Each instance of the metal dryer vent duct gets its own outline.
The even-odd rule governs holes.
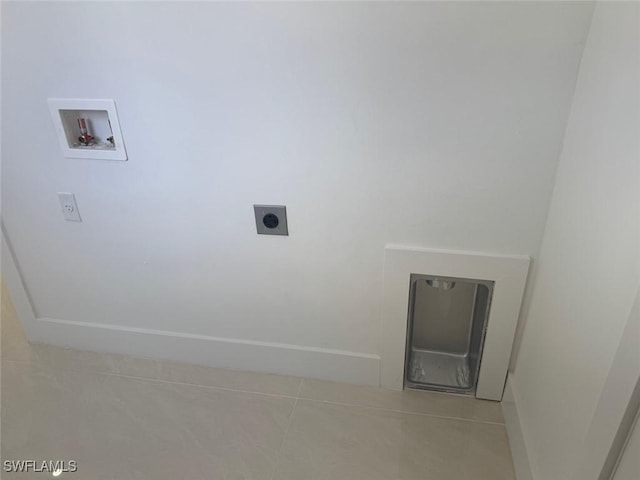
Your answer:
[[[444,281],[436,278],[432,280],[426,280],[426,282],[430,287],[435,288],[441,289],[443,291],[447,291],[452,289],[455,287],[456,283],[452,281]]]

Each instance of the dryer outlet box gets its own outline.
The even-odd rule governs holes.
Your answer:
[[[268,205],[254,205],[254,210],[257,232],[259,234],[288,236],[288,231],[286,211],[286,206]]]

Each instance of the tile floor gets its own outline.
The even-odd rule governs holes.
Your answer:
[[[500,404],[444,394],[410,391],[401,392],[285,376],[250,373],[27,344],[7,294],[2,294],[2,312],[1,459],[76,460],[79,467],[77,473],[63,473],[59,478],[97,479],[272,480],[511,480],[515,479]],[[2,474],[3,479],[51,478],[51,474]]]

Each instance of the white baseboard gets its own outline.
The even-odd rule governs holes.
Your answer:
[[[514,388],[510,372],[507,378],[502,404],[508,436],[510,446],[517,480],[533,480],[533,475],[531,469],[517,408],[517,393]]]
[[[146,358],[167,360],[223,368],[308,377],[343,382],[373,385],[379,385],[380,359],[377,355],[296,345],[217,337],[168,331],[99,324],[48,318],[39,318],[31,336],[30,341],[85,350],[114,353]]]
[[[98,352],[123,354],[138,357],[182,362],[222,368],[297,376],[358,384],[379,385],[380,377],[380,355],[297,345],[218,337],[194,334],[47,318],[38,318],[22,279],[4,228],[2,228],[2,277],[10,292],[17,313],[29,341]]]

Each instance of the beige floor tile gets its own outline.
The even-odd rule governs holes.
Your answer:
[[[300,396],[302,398],[361,406],[383,408],[400,411],[499,423],[504,423],[500,402],[485,401],[463,396],[413,390],[397,391],[383,389],[374,387],[354,385],[327,381],[305,379],[302,386]]]
[[[104,433],[96,431],[91,432],[94,422],[90,421],[95,414],[94,408],[100,406],[104,390],[100,387],[107,377],[73,372],[59,372],[52,370],[42,370],[31,364],[27,363],[3,360],[2,365],[2,454],[3,460],[78,460],[83,454],[88,436],[97,438]],[[45,475],[3,473],[3,478],[43,478]]]
[[[469,435],[467,452],[464,463],[462,463],[464,478],[479,480],[515,480],[515,474],[506,430],[504,426],[478,423],[472,422],[472,428]]]
[[[56,372],[17,362],[6,362],[3,366],[2,389],[3,459],[77,459],[80,478],[103,479],[225,479],[266,480],[270,479],[294,403],[292,398],[247,393],[71,371]],[[7,475],[7,478],[44,478],[40,476]]]
[[[467,397],[416,391],[397,392],[376,388],[286,376],[245,372],[68,349],[45,345],[29,345],[5,290],[2,301],[2,459],[78,460],[78,478],[117,480],[175,479],[266,480],[509,480],[515,479],[500,404]],[[2,478],[33,479],[51,478],[50,474],[4,474]]]
[[[299,400],[281,453],[276,480],[466,480],[513,479],[508,448],[497,447],[489,449],[486,461],[479,445],[483,438],[493,436],[499,438],[498,432],[505,430],[503,426],[396,412],[370,408],[346,406],[312,401]],[[496,472],[494,477],[486,476]]]
[[[233,389],[244,391],[290,396],[297,396],[302,379],[297,377],[282,375],[247,372],[168,362],[162,362],[160,370],[160,378],[164,380]]]

